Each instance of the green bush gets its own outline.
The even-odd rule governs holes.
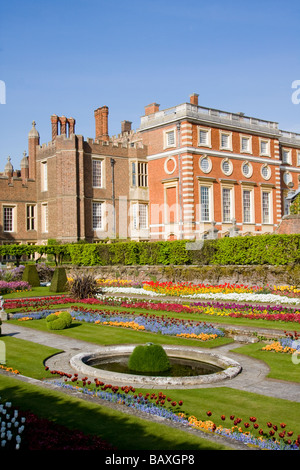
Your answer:
[[[22,275],[22,280],[26,282],[33,287],[37,287],[40,286],[40,280],[38,272],[36,266],[32,264],[27,264],[25,267],[25,268]]]
[[[49,330],[61,330],[70,327],[72,322],[72,318],[70,313],[65,311],[54,313],[47,315],[46,320],[47,326]]]
[[[67,290],[67,278],[65,268],[61,267],[57,267],[54,272],[49,290],[51,292],[63,292]]]
[[[132,371],[143,372],[147,373],[152,372],[154,373],[167,371],[170,367],[169,359],[165,351],[162,346],[149,343],[148,344],[136,346],[129,358],[128,366]]]

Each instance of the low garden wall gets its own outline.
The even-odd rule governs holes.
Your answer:
[[[122,265],[112,266],[84,266],[72,267],[65,265],[67,275],[71,277],[80,272],[83,273],[89,272],[99,278],[108,279],[122,279],[133,280],[139,282],[147,281],[168,282],[166,281],[177,282],[206,283],[215,284],[233,283],[255,285],[259,286],[274,285],[293,285],[298,286],[300,283],[300,265],[288,266],[273,266],[269,265],[255,266],[181,266],[172,265],[164,266],[126,266]]]

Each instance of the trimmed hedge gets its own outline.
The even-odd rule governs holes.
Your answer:
[[[46,323],[49,330],[60,330],[71,327],[72,321],[72,317],[70,313],[66,311],[62,311],[60,312],[49,314],[46,318]]]
[[[187,240],[147,242],[138,242],[132,241],[126,242],[85,244],[79,243],[69,244],[45,245],[39,246],[33,245],[0,245],[0,256],[11,255],[30,254],[37,253],[41,255],[53,254],[63,262],[65,256],[72,265],[84,266],[131,265],[251,265],[283,265],[300,263],[300,234],[284,235],[272,234],[268,235],[237,237],[227,237],[215,240],[204,240],[202,248],[195,250],[190,248]],[[21,247],[26,246],[26,251]]]
[[[145,345],[139,345],[135,347],[129,358],[128,365],[129,369],[133,371],[149,373],[152,372],[164,372],[170,369],[170,362],[168,357],[165,351],[161,345],[149,343]]]

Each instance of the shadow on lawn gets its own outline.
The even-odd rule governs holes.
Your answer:
[[[118,450],[206,450],[225,449],[225,447],[201,440],[194,436],[154,422],[144,420],[98,405],[93,402],[75,398],[63,393],[50,390],[45,390],[31,384],[19,383],[13,384],[17,379],[3,379],[0,374],[0,387],[1,401],[11,401],[12,405],[26,411],[31,411],[41,418],[45,418],[75,430],[80,430],[87,434],[93,434],[99,436]]]

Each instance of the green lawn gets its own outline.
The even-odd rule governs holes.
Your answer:
[[[189,346],[195,346],[203,348],[211,348],[233,342],[232,338],[221,337],[207,341],[203,341],[181,338],[173,336],[162,335],[144,331],[137,331],[123,328],[91,323],[74,321],[69,329],[61,330],[57,330],[54,332],[47,329],[46,320],[42,319],[40,320],[29,320],[25,322],[20,322],[17,320],[8,320],[12,324],[17,324],[20,326],[39,330],[70,337],[92,343],[103,345],[133,343],[142,343],[151,342],[163,344],[173,344]]]
[[[88,434],[98,435],[120,450],[226,450],[226,446],[214,443],[177,429],[171,428],[165,425],[145,420],[104,407],[92,402],[69,396],[62,392],[47,390],[32,384],[21,382],[14,378],[3,377],[0,373],[0,394],[3,401],[10,400],[13,405],[25,410],[30,410],[40,417],[49,419],[72,429],[79,429]]]
[[[72,428],[80,429],[87,433],[99,435],[121,450],[153,450],[224,449],[224,447],[168,427],[139,419],[81,399],[76,399],[61,392],[52,392],[0,374],[0,396],[25,409],[30,409],[38,415],[43,416]],[[227,387],[218,387],[190,390],[175,390],[163,391],[177,401],[184,400],[182,411],[194,415],[200,419],[207,419],[206,410],[212,410],[212,419],[216,424],[231,425],[228,416],[233,414],[247,421],[250,416],[256,416],[262,428],[268,420],[277,424],[285,422],[288,428],[294,431],[294,435],[300,434],[300,404],[288,401],[231,389]],[[228,338],[220,338],[206,342],[173,337],[96,324],[74,322],[71,328],[65,330],[52,332],[47,329],[46,320],[35,320],[24,322],[10,319],[9,323],[14,323],[23,327],[32,328],[101,345],[150,342],[162,344],[172,344],[196,346],[202,348],[212,348],[233,341]],[[7,365],[18,370],[24,375],[40,379],[50,376],[44,369],[44,359],[60,351],[53,348],[46,347],[9,336],[0,338],[5,342],[6,348]],[[233,351],[265,361],[270,367],[270,377],[283,380],[289,381],[300,382],[298,367],[293,364],[290,355],[286,354],[260,351],[264,343],[257,343],[246,345]],[[228,317],[217,317],[166,312],[148,311],[151,314],[206,321],[210,323],[235,324],[266,327],[292,331],[300,329],[297,324],[268,322],[245,319],[236,319]],[[32,290],[32,296],[53,295],[48,288],[43,287]],[[221,421],[220,415],[226,415],[226,422]],[[135,313],[146,311],[134,309]],[[98,306],[98,308],[109,308],[106,306]],[[92,309],[97,309],[93,304]]]
[[[259,342],[258,343],[245,345],[239,348],[235,348],[234,352],[247,355],[265,362],[270,367],[270,371],[268,375],[269,378],[300,383],[300,366],[292,362],[291,354],[285,353],[281,353],[270,351],[262,351],[262,347],[266,344]]]

